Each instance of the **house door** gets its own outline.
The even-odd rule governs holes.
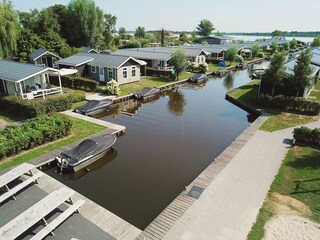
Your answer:
[[[104,82],[105,81],[104,72],[104,68],[99,68],[99,80]]]

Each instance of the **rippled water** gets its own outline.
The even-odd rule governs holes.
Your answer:
[[[249,81],[249,70],[233,72],[229,76],[222,78],[210,78],[204,86],[183,86],[176,90],[168,91],[154,101],[147,103],[140,103],[132,101],[126,102],[119,107],[113,109],[109,116],[102,116],[101,119],[126,126],[126,134],[118,139],[114,146],[115,151],[105,157],[94,166],[90,167],[91,171],[74,174],[64,174],[60,176],[53,170],[49,171],[50,175],[106,208],[139,228],[143,229],[203,170],[248,126],[247,113],[236,107],[225,100],[225,92],[233,88],[242,85]]]

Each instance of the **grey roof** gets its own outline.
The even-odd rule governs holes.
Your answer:
[[[111,53],[111,55],[128,56],[139,59],[150,60],[158,60],[165,61],[169,60],[171,56],[171,52],[164,52],[148,51],[144,51],[142,47],[142,49],[138,48],[140,49],[122,49]]]
[[[106,67],[113,68],[117,68],[121,67],[124,63],[131,59],[135,61],[140,65],[142,63],[133,58],[128,56],[123,56],[107,54],[86,53],[79,53],[74,56],[79,56],[83,57],[92,58],[93,60],[88,63],[88,65],[93,66]]]
[[[37,59],[42,56],[46,54],[49,54],[58,58],[60,58],[60,57],[50,52],[43,48],[40,48],[38,49],[34,52],[29,55],[30,60],[32,61]]]
[[[12,82],[20,82],[27,79],[45,72],[48,71],[58,71],[53,69],[45,67],[37,66],[33,64],[22,63],[5,60],[0,60],[0,79]]]
[[[94,49],[89,47],[83,47],[85,46],[81,47],[82,51],[80,52],[85,53],[100,53],[98,51]]]
[[[214,39],[227,40],[231,40],[234,38],[227,36],[209,36],[205,37],[198,38],[200,39],[204,39],[209,38]]]
[[[90,56],[77,54],[72,56],[71,56],[67,58],[57,61],[57,64],[61,65],[65,65],[75,67],[85,64],[89,62],[93,61],[94,58]]]
[[[294,75],[294,71],[293,73],[294,67],[296,64],[297,59],[296,58],[290,61],[285,64],[286,69],[285,72],[289,75]],[[317,74],[320,69],[320,65],[316,65],[312,63],[311,64],[312,71],[311,76],[313,77]]]

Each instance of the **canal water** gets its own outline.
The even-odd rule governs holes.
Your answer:
[[[225,100],[225,93],[233,88],[240,86],[250,81],[250,70],[235,71],[223,78],[210,78],[205,84],[198,86],[184,85],[175,90],[165,92],[159,98],[147,103],[142,103],[131,101],[123,103],[104,116],[98,116],[101,119],[126,126],[126,134],[118,139],[114,147],[115,151],[109,154],[99,161],[95,166],[91,166],[89,172],[84,171],[76,174],[57,174],[54,168],[47,173],[72,188],[139,228],[143,229],[190,183],[248,126],[247,113]]]

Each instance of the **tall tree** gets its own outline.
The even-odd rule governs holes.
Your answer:
[[[275,41],[271,43],[271,47],[272,53],[275,53],[277,50],[278,46],[278,42]]]
[[[225,55],[225,60],[229,61],[231,66],[232,61],[234,61],[237,55],[238,50],[236,46],[233,45],[231,46],[226,50]]]
[[[312,54],[310,48],[306,50],[301,52],[296,61],[296,65],[295,65],[293,70],[294,74],[291,80],[294,87],[297,91],[297,95],[295,96],[298,96],[301,89],[305,89],[306,87],[310,86],[311,82],[311,76],[310,76],[312,72],[311,62]]]
[[[211,34],[214,29],[215,31],[215,29],[211,21],[207,19],[205,19],[201,20],[201,21],[196,28],[197,32],[200,36],[210,36],[210,34]]]
[[[111,14],[104,14],[104,19],[105,29],[104,38],[106,45],[107,48],[109,49],[114,48],[114,40],[113,33],[117,32],[116,31],[116,29],[115,29],[117,17]]]
[[[17,48],[17,40],[19,33],[20,26],[19,23],[18,14],[13,10],[11,2],[9,2],[5,0],[3,0],[0,4],[0,57],[6,57],[16,52]]]
[[[164,28],[162,28],[161,33],[161,46],[164,46],[165,38],[165,32]]]
[[[275,86],[277,85],[281,85],[283,82],[285,74],[285,56],[284,54],[280,52],[276,52],[273,56],[270,62],[269,69],[267,69],[265,75],[262,77],[267,81],[272,82],[272,97],[274,94]]]
[[[272,37],[278,36],[282,36],[282,32],[279,30],[274,30],[271,34]]]
[[[181,43],[185,43],[188,42],[189,39],[188,38],[187,34],[185,32],[181,32],[179,36],[179,40]]]
[[[145,31],[145,28],[141,26],[138,26],[136,29],[134,34],[136,38],[145,38],[145,33],[146,35]]]
[[[103,44],[103,36],[105,29],[103,12],[100,8],[96,6],[94,0],[72,0],[67,7],[68,25],[69,29],[68,40],[71,45],[78,47],[85,46],[89,46],[95,48],[100,48]]]
[[[171,55],[169,61],[168,60],[169,65],[173,67],[174,73],[175,78],[178,79],[179,75],[187,69],[188,64],[186,52],[181,48],[179,48],[177,49],[171,53]]]
[[[315,47],[320,46],[320,35],[317,35],[319,36],[315,37],[311,45],[313,47]]]
[[[297,40],[296,39],[292,39],[289,44],[290,44],[290,49],[294,49],[297,45]]]

